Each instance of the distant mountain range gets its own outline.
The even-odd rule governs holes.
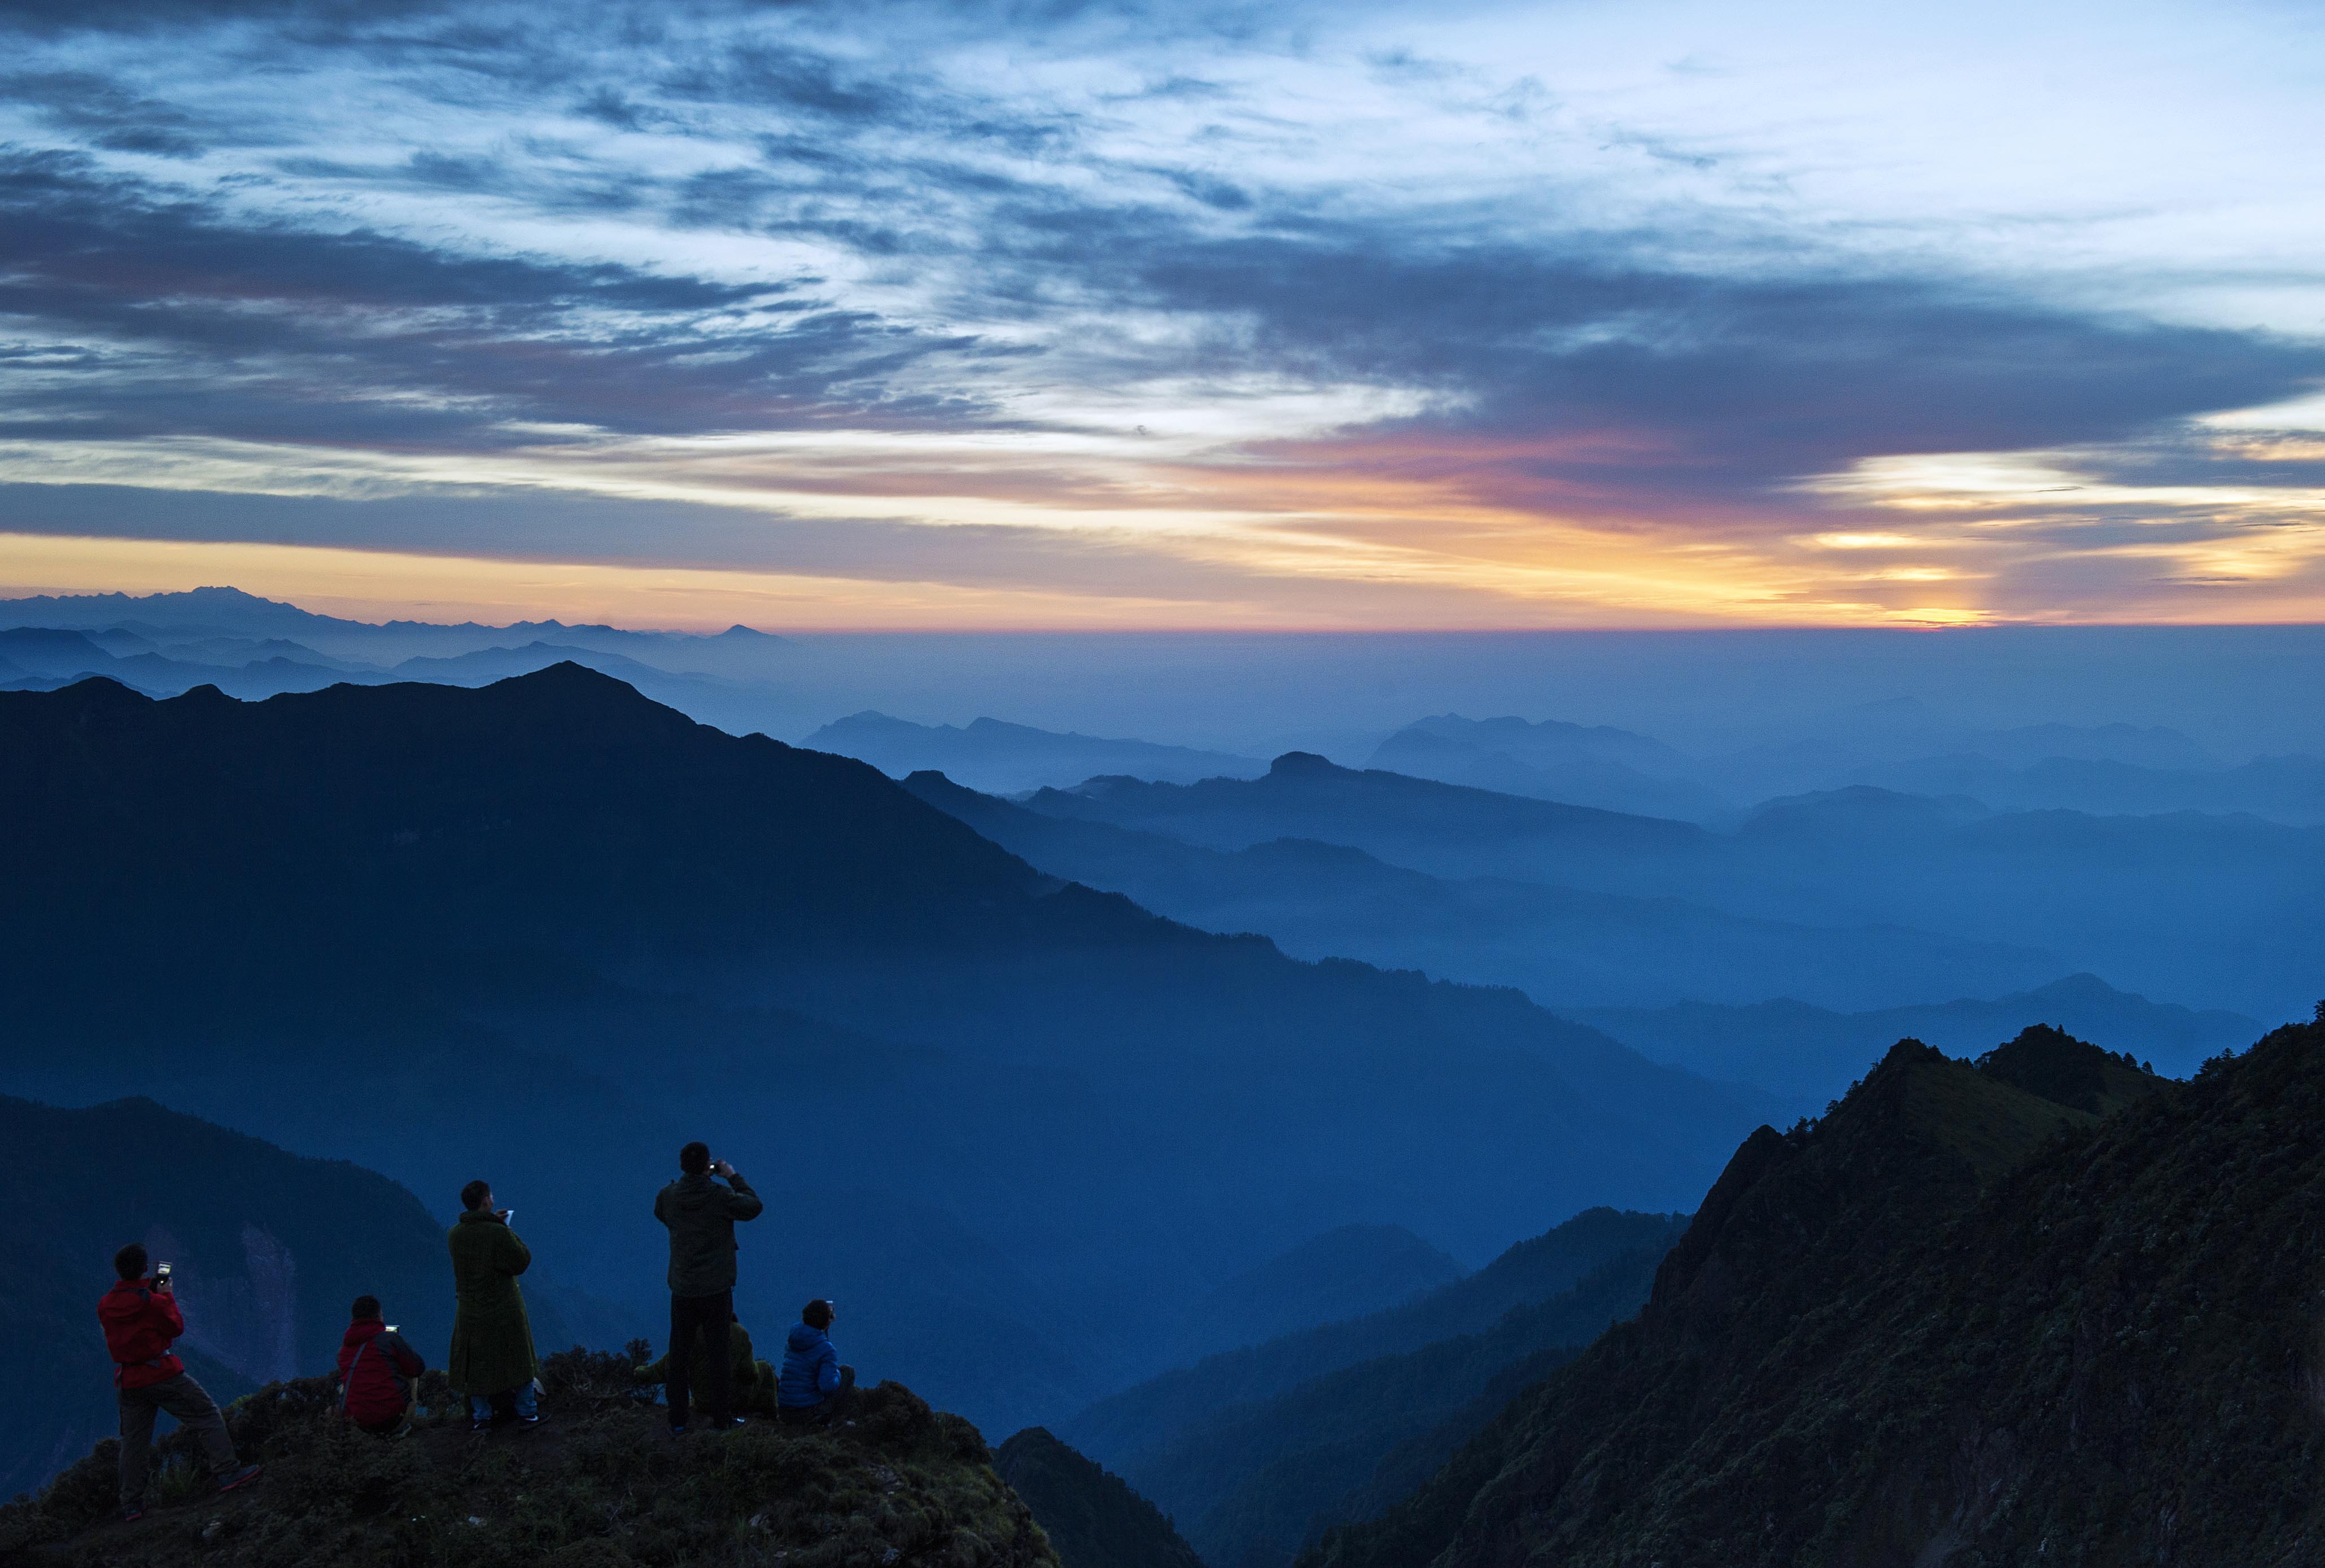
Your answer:
[[[1939,1004],[1844,1015],[1789,999],[1738,1007],[1690,1003],[1658,1009],[1581,1009],[1572,1013],[1656,1060],[1710,1076],[1747,1082],[1797,1103],[1811,1114],[1844,1092],[1887,1043],[1911,1036],[1957,1055],[1974,1055],[2033,1025],[2048,1024],[2135,1055],[2169,1077],[2189,1076],[2208,1058],[2238,1047],[2265,1032],[2256,1021],[2226,1010],[2196,1011],[2117,990],[2094,976],[2082,974],[1990,1000],[1967,998]]]
[[[1253,777],[1265,771],[1266,765],[1254,759],[1203,750],[1049,731],[981,717],[966,727],[918,725],[867,710],[830,723],[804,738],[801,746],[856,757],[898,779],[917,771],[937,770],[968,787],[989,793],[1008,793],[1075,784],[1100,774],[1187,783],[1215,776]]]
[[[1856,1007],[1966,987],[2007,992],[2056,973],[2061,960],[2041,950],[1967,941],[1898,926],[1826,927],[1731,914],[1681,897],[1639,897],[1498,876],[1435,876],[1388,864],[1366,850],[1313,838],[1285,838],[1230,850],[1204,848],[1160,831],[1093,820],[1075,792],[1042,791],[1020,804],[977,793],[931,772],[907,778],[905,787],[1046,872],[1127,895],[1144,906],[1209,931],[1261,932],[1303,959],[1339,955],[1474,982],[1512,984],[1554,1007],[1670,1004],[1684,997],[1745,1003],[1778,992]],[[1308,823],[1317,833],[1366,834],[1362,817]]]
[[[2309,1475],[2317,1441],[2314,1216],[2325,1188],[2325,1147],[2304,1133],[2325,1118],[2325,1024],[2285,1027],[2187,1084],[2168,1084],[2058,1032],[2036,1029],[1972,1064],[1904,1041],[1829,1115],[1783,1136],[1765,1128],[1745,1143],[1661,1269],[1644,1311],[1511,1403],[1419,1490],[1376,1520],[1336,1531],[1302,1560],[1317,1568],[1509,1563],[1796,1564],[2164,1561],[2209,1568],[2307,1560],[2325,1517]]]
[[[462,1180],[486,1174],[523,1212],[547,1268],[652,1321],[661,1294],[660,1236],[644,1206],[686,1136],[709,1137],[764,1185],[777,1220],[744,1241],[746,1323],[785,1322],[807,1292],[848,1296],[852,1361],[900,1373],[1001,1430],[1048,1419],[1158,1369],[1169,1335],[1207,1293],[1310,1238],[1347,1224],[1400,1225],[1458,1257],[1482,1257],[1593,1201],[1675,1208],[1710,1179],[1709,1155],[1766,1115],[1765,1099],[1662,1067],[1516,995],[1286,957],[1262,940],[1208,935],[1037,871],[857,762],[702,727],[607,678],[566,663],[486,688],[347,685],[248,704],[202,691],[157,703],[101,680],[48,693],[0,693],[0,811],[43,824],[0,868],[0,987],[12,999],[0,1087],[65,1102],[139,1092],[294,1147],[351,1155],[445,1204]],[[637,1195],[609,1216],[602,1193]]]
[[[1711,822],[1733,810],[1729,800],[1690,777],[1692,761],[1655,740],[1607,726],[1587,727],[1553,720],[1530,722],[1512,716],[1477,721],[1448,714],[1417,721],[1388,738],[1374,751],[1366,767],[1513,794],[1636,814]]]
[[[2234,816],[2099,817],[2070,812],[1994,813],[1974,800],[1908,795],[1862,785],[1767,802],[1727,830],[1528,799],[1376,771],[1345,770],[1312,755],[1287,754],[1263,778],[1181,785],[1104,778],[1024,798],[1025,810],[1061,820],[1112,826],[1228,854],[1286,839],[1357,849],[1385,864],[1446,880],[1511,881],[1635,900],[1672,900],[1729,918],[1848,932],[1920,932],[2018,960],[2018,969],[1981,971],[2002,984],[1957,984],[1847,1001],[1790,981],[1761,986],[1850,1011],[1971,990],[2012,991],[2080,969],[2122,983],[2135,975],[2149,994],[2218,998],[2258,1017],[2304,1006],[2311,963],[2304,932],[2325,923],[2325,831]],[[1863,985],[1865,942],[1830,950],[1823,971],[1834,986]],[[1451,921],[1421,904],[1410,926],[1415,945],[1437,940]],[[1748,951],[1734,929],[1705,940],[1713,964]],[[1529,977],[1530,994],[1561,1003],[1568,997]],[[1438,972],[1469,972],[1431,956]]]

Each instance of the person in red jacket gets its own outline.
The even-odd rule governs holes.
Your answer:
[[[352,1306],[352,1321],[338,1354],[341,1412],[359,1428],[379,1435],[395,1435],[407,1429],[407,1413],[412,1402],[414,1382],[425,1369],[423,1360],[392,1326],[385,1324],[378,1298],[367,1294],[357,1297]]]
[[[125,1520],[144,1517],[152,1431],[157,1411],[166,1411],[194,1434],[222,1493],[244,1486],[259,1474],[258,1465],[240,1466],[219,1408],[169,1348],[186,1328],[168,1276],[146,1278],[147,1255],[144,1247],[132,1242],[115,1255],[117,1281],[99,1300],[97,1314],[116,1370],[119,1413],[119,1501]]]

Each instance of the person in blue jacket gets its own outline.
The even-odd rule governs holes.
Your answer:
[[[835,1423],[844,1415],[852,1399],[856,1376],[853,1367],[840,1365],[827,1331],[837,1316],[831,1302],[819,1298],[809,1303],[789,1333],[778,1387],[778,1420],[792,1425],[822,1425]]]

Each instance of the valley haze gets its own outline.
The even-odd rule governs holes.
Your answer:
[[[0,1562],[58,1568],[2296,1568],[2325,1553],[2325,21],[2269,0],[1962,0],[1931,16],[1824,1],[870,2],[0,0]],[[220,1407],[227,1459],[189,1387],[139,1476],[141,1381],[167,1372],[144,1257],[184,1310],[171,1351]],[[665,1228],[680,1164],[686,1202],[741,1208],[727,1312],[725,1233]]]

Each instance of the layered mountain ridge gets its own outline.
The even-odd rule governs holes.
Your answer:
[[[1972,1064],[1904,1041],[1825,1118],[1746,1139],[1661,1270],[1646,1309],[1508,1406],[1434,1478],[1379,1520],[1334,1532],[1306,1560],[1312,1567],[1538,1562],[1643,1568],[1658,1562],[1876,1568],[2049,1561],[2218,1565],[2308,1562],[2325,1521],[2310,1479],[2325,1450],[2325,1406],[2319,1405],[2318,1201],[2325,1192],[2325,1023],[2283,1028],[2181,1085],[2052,1031],[2033,1031]]]

